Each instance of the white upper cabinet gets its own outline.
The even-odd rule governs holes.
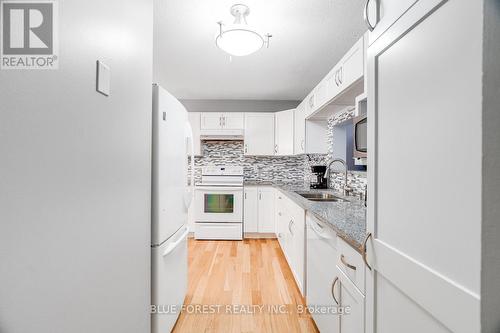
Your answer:
[[[348,88],[355,82],[363,77],[364,73],[364,37],[362,37],[356,43],[346,54],[342,59],[338,66],[337,79],[340,88],[339,92],[341,92]],[[329,97],[333,98],[337,95],[331,95]]]
[[[364,15],[367,26],[371,31],[368,38],[370,45],[397,20],[413,5],[420,0],[366,0],[365,5],[365,11]]]
[[[274,155],[275,149],[274,143],[275,117],[275,113],[245,113],[245,130],[244,155]]]
[[[223,116],[223,128],[229,130],[234,130],[243,129],[244,127],[244,114],[239,112],[233,112],[229,113],[224,113]]]
[[[321,81],[304,100],[305,106],[305,117],[308,118],[328,104],[335,101],[335,99],[352,86],[357,81],[364,77],[365,65],[365,35],[359,39],[327,75]]]
[[[223,127],[222,118],[223,120],[223,113],[213,112],[203,112],[201,115],[201,124],[200,128],[204,130],[222,129]]]
[[[277,112],[275,115],[275,155],[293,155],[294,147],[294,109]]]
[[[201,155],[201,150],[200,133],[201,119],[200,112],[188,112],[188,119],[192,128],[193,133],[194,155],[198,155],[197,156]]]
[[[235,112],[234,113],[230,112],[225,113],[213,112],[202,112],[201,115],[201,130],[227,130],[244,129],[244,117],[243,113]]]
[[[294,152],[297,156],[297,154],[304,154],[305,152],[305,109],[306,99],[294,110]]]

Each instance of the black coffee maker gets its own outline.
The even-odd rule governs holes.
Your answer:
[[[327,189],[327,180],[324,176],[326,172],[326,166],[322,165],[314,165],[316,166],[311,166],[311,171],[313,175],[311,178],[310,183],[310,188],[313,189]]]

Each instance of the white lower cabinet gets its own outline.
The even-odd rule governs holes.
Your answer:
[[[280,245],[301,293],[305,296],[305,212],[303,208],[299,206],[279,191],[276,191],[276,228]]]
[[[258,216],[259,209],[258,211],[258,187],[245,187],[244,192],[244,233],[254,233],[259,231],[258,228],[259,224],[258,223],[259,214]]]
[[[334,285],[338,276],[338,271],[335,262],[332,258],[337,258],[337,235],[333,230],[324,225],[314,217],[306,213],[306,236],[307,252],[306,280],[307,284],[306,289],[306,301],[316,325],[321,332],[338,333],[340,329],[340,317],[334,313],[324,314],[321,311],[326,308],[332,311],[336,311],[337,305],[334,298],[334,294],[339,295],[338,284]]]
[[[365,331],[364,327],[365,313],[365,296],[359,291],[351,280],[337,267],[338,284],[335,288],[336,298],[339,303],[339,306],[343,307],[345,314],[339,316],[340,326],[339,332],[344,333],[361,333]]]
[[[244,190],[244,233],[276,233],[275,214],[275,188],[268,186],[247,186]]]
[[[321,332],[342,333],[365,333],[365,296],[355,283],[364,284],[364,273],[361,254],[356,251],[336,235],[335,231],[308,213],[306,219],[307,246],[306,289],[306,301],[315,322]]]
[[[270,187],[259,187],[258,192],[258,232],[263,233],[276,233],[275,216],[275,192],[274,188]]]

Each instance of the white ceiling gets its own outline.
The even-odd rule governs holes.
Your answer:
[[[226,53],[216,47],[214,40],[218,30],[217,21],[222,20],[226,23],[232,23],[232,17],[229,12],[230,6],[240,2],[232,0],[155,0],[155,18],[154,81],[158,82],[178,98],[187,99],[247,99],[270,100],[301,100],[319,81],[366,30],[362,17],[364,0],[247,0],[241,1],[250,7],[251,12],[246,21],[263,34],[268,32],[273,35],[269,49],[262,49],[252,55],[244,57],[233,57],[231,62]]]

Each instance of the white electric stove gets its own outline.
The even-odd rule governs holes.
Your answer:
[[[210,166],[202,168],[202,183],[196,186],[195,197],[195,239],[228,240],[239,240],[243,239],[243,167],[235,166]]]

